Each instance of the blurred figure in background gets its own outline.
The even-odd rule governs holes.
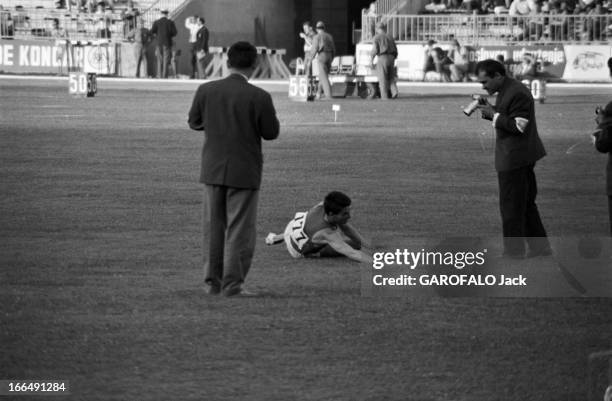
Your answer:
[[[449,65],[451,81],[455,82],[466,81],[468,80],[468,56],[467,49],[459,44],[458,40],[453,39],[450,50],[448,52],[448,58],[453,63]]]
[[[168,78],[168,68],[172,54],[172,49],[173,39],[177,34],[177,30],[173,21],[167,18],[169,12],[166,9],[161,11],[161,17],[153,23],[151,30],[151,34],[155,36],[157,40],[156,50],[157,64],[157,78]]]
[[[328,77],[331,67],[331,63],[335,55],[335,47],[333,37],[325,31],[325,24],[320,20],[316,25],[317,34],[313,40],[313,60],[316,55],[317,64],[318,62],[319,83],[317,91],[317,96],[320,100],[323,92],[327,100],[331,99],[331,84]]]
[[[151,35],[148,29],[144,27],[144,21],[142,17],[138,17],[138,26],[128,32],[127,38],[134,41],[134,55],[137,63],[135,77],[140,78],[141,66],[144,66],[144,76],[148,77],[147,50],[147,46],[151,40]]]
[[[376,34],[373,40],[373,45],[371,53],[371,65],[377,55],[378,59],[376,66],[376,74],[378,78],[381,99],[397,98],[398,94],[395,73],[395,63],[398,53],[395,41],[387,32],[386,24],[379,22],[376,26]]]
[[[189,36],[188,40],[190,52],[191,75],[190,78],[193,79],[195,78],[198,70],[197,65],[198,61],[196,55],[197,51],[196,44],[197,40],[196,36],[200,28],[199,20],[199,16],[188,16],[185,21],[185,26],[189,32]]]
[[[309,22],[307,21],[303,23],[303,32],[300,32],[299,36],[304,40],[303,51],[304,49],[304,74],[311,77],[312,69],[313,50],[312,48],[314,37],[316,33]]]
[[[606,172],[607,180],[606,190],[608,198],[610,233],[612,237],[612,100],[604,107],[598,107],[596,110],[596,121],[599,129],[593,134],[595,146],[598,151],[602,153],[608,153],[607,174]]]
[[[206,57],[209,53],[209,31],[205,25],[205,18],[199,17],[197,21],[197,24],[199,28],[196,34],[196,53],[198,76],[199,79],[206,79],[205,69]]]

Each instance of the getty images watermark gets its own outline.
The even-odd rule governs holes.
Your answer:
[[[612,297],[612,244],[610,238],[549,238],[554,251],[552,256],[516,259],[502,258],[499,238],[448,238],[440,241],[425,241],[429,244],[415,248],[401,248],[373,253],[373,265],[362,268],[362,295],[367,296],[450,296],[503,297]]]

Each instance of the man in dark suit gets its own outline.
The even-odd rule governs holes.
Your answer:
[[[156,50],[157,64],[157,78],[168,78],[168,66],[170,61],[173,39],[177,34],[177,30],[173,21],[167,18],[168,10],[161,10],[162,16],[152,24],[151,34],[155,36],[157,40]]]
[[[205,184],[204,199],[204,230],[203,234],[205,277],[208,294],[217,294],[222,292],[227,296],[248,296],[253,294],[243,289],[242,285],[250,268],[255,246],[256,211],[262,171],[261,139],[272,140],[279,136],[279,124],[270,94],[248,83],[248,78],[254,70],[258,52],[249,42],[237,42],[231,46],[228,52],[228,66],[231,73],[227,78],[203,84],[197,90],[190,110],[188,123],[192,129],[205,131],[200,181]]]
[[[199,16],[198,23],[199,28],[196,34],[196,41],[195,45],[197,66],[198,76],[199,79],[206,79],[205,68],[206,57],[209,52],[209,31],[205,25],[205,19]]]
[[[486,102],[479,106],[484,119],[491,120],[496,131],[495,164],[498,175],[500,202],[504,241],[504,256],[512,258],[523,258],[525,254],[525,239],[529,249],[526,257],[547,256],[552,254],[546,232],[543,226],[536,203],[537,188],[534,168],[537,161],[545,156],[546,152],[538,134],[536,122],[534,101],[529,89],[517,80],[507,77],[504,66],[497,61],[489,59],[479,62],[476,67],[479,82],[490,95],[497,94],[495,107]]]
[[[596,111],[596,121],[598,125],[598,131],[593,134],[595,141],[595,146],[598,151],[602,153],[608,153],[607,174],[607,184],[606,186],[608,198],[610,226],[610,231],[612,236],[612,102],[610,102],[604,107],[598,107]]]

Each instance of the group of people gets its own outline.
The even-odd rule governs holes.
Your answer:
[[[321,21],[316,23],[315,30],[309,22],[303,22],[303,32],[300,33],[300,37],[304,40],[304,72],[308,77],[312,76],[312,64],[316,61],[319,81],[316,96],[319,99],[331,99],[331,85],[329,77],[332,62],[336,53],[335,45],[333,37],[326,30],[325,24]]]
[[[459,41],[455,39],[452,40],[449,50],[445,52],[441,47],[436,46],[437,42],[431,38],[425,46],[424,52],[423,81],[432,80],[428,75],[429,72],[435,72],[433,80],[445,82],[454,82],[469,81],[468,75],[469,63],[468,51],[466,47],[460,45]]]
[[[137,61],[136,72],[136,77],[140,77],[143,65],[146,72],[147,46],[155,37],[156,41],[155,52],[157,64],[156,74],[157,78],[167,78],[171,69],[175,75],[177,69],[176,60],[178,54],[175,45],[175,37],[178,31],[174,22],[168,18],[168,10],[162,10],[160,18],[155,21],[150,30],[145,28],[143,19],[138,16],[138,22],[133,29],[128,32],[127,39],[134,42],[134,54]],[[195,16],[188,16],[185,21],[185,27],[189,32],[191,78],[205,78],[206,57],[209,53],[209,32],[203,17]]]
[[[514,26],[508,36],[515,40],[547,40],[556,41],[567,40],[584,41],[603,40],[612,34],[612,20],[608,17],[612,12],[612,1],[608,0],[468,0],[449,0],[447,4],[444,0],[432,0],[432,2],[426,5],[424,13],[460,13],[465,11],[469,13],[484,14],[506,15],[510,17],[526,17],[519,19],[509,20]],[[583,15],[581,19],[565,18],[573,15]]]
[[[228,53],[229,77],[204,84],[196,90],[188,117],[189,128],[205,133],[200,178],[204,186],[203,260],[207,293],[212,295],[223,294],[229,297],[245,297],[259,295],[243,287],[255,251],[257,205],[262,176],[262,140],[274,140],[279,136],[280,126],[270,94],[247,81],[256,64],[256,48],[248,42],[238,42],[231,46]],[[546,155],[536,124],[534,100],[529,90],[520,82],[506,75],[505,65],[490,59],[479,62],[476,66],[477,79],[489,94],[497,94],[494,106],[484,99],[479,105],[483,119],[491,121],[496,133],[495,162],[498,178],[503,237],[503,258],[550,257],[552,250],[536,204],[537,186],[534,168],[537,162]],[[366,245],[362,236],[349,222],[351,215],[351,199],[344,193],[333,191],[307,211],[297,212],[281,233],[269,233],[265,240],[268,245],[284,242],[292,258],[345,256],[359,262],[372,263],[372,256],[361,249]],[[612,149],[612,102],[597,111],[597,121],[601,129],[595,136],[596,149],[610,153]],[[612,216],[612,155],[608,168],[608,194]]]
[[[332,62],[336,53],[333,37],[325,31],[325,24],[320,21],[316,25],[316,33],[309,22],[304,22],[300,36],[304,41],[304,73],[308,76],[312,76],[312,64],[316,59],[319,81],[316,98],[321,99],[331,99],[331,84],[329,78]],[[398,54],[396,43],[392,36],[387,33],[387,28],[384,23],[380,22],[376,24],[370,63],[372,68],[376,59],[376,74],[379,80],[380,96],[383,99],[396,98],[398,95],[397,82],[397,71],[395,63]]]

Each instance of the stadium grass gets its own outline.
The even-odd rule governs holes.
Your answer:
[[[65,86],[2,85],[1,110],[0,279],[1,352],[0,379],[69,379],[73,396],[55,399],[111,400],[584,400],[586,393],[588,353],[612,347],[612,299],[483,299],[453,298],[381,299],[360,297],[359,265],[346,260],[291,260],[283,246],[267,247],[262,242],[268,231],[280,231],[295,211],[306,209],[332,189],[347,191],[354,199],[353,222],[380,249],[406,248],[417,238],[462,235],[497,237],[500,231],[490,125],[476,118],[464,118],[460,111],[468,97],[408,96],[394,102],[343,100],[339,123],[334,125],[330,103],[301,104],[288,102],[283,94],[273,96],[283,128],[280,139],[265,144],[265,170],[259,205],[258,246],[248,283],[271,293],[266,297],[240,300],[204,296],[200,253],[201,186],[197,183],[202,135],[187,129],[186,118],[192,91],[107,90],[90,100],[68,98]],[[588,134],[594,126],[589,110],[609,99],[585,95],[549,99],[549,103],[537,106],[538,125],[549,154],[537,167],[540,211],[551,236],[607,235],[603,158],[588,145]],[[580,140],[585,142],[568,155],[565,150]]]

